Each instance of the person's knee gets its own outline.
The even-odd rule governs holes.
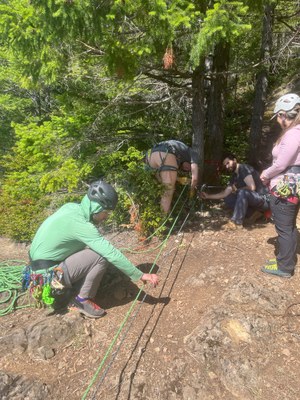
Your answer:
[[[165,193],[172,194],[174,193],[175,189],[175,185],[172,183],[164,183],[165,191]]]
[[[250,191],[246,189],[239,189],[237,192],[237,197],[238,199],[245,198],[249,196]]]
[[[236,202],[237,198],[235,194],[230,194],[230,195],[224,198],[224,202],[227,207],[231,209],[234,209]]]
[[[106,259],[99,255],[98,259],[96,263],[96,264],[100,270],[105,272],[107,270],[109,263]]]

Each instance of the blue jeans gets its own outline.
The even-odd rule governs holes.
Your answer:
[[[275,226],[278,237],[277,241],[278,245],[277,264],[279,270],[293,274],[297,260],[297,243],[298,233],[296,225],[296,220],[300,204],[296,205],[285,200],[271,195],[270,204]]]
[[[241,189],[234,193],[231,194],[224,199],[225,203],[229,208],[233,209],[233,215],[231,219],[237,224],[242,224],[246,216],[250,216],[255,210],[265,211],[263,210],[267,209],[264,198],[256,192],[245,189]]]

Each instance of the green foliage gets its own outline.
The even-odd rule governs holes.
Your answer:
[[[0,235],[12,238],[18,241],[30,242],[36,230],[40,224],[47,215],[46,202],[40,202],[42,201],[35,202],[29,198],[26,199],[21,197],[12,198],[9,193],[3,190],[0,199]]]
[[[166,48],[177,35],[179,29],[189,30],[199,14],[193,2],[184,0],[177,0],[170,2],[159,0],[118,1],[102,3],[100,7],[96,2],[86,1],[59,1],[37,0],[29,2],[25,0],[11,0],[6,4],[0,5],[0,36],[5,44],[13,49],[15,58],[23,72],[36,82],[41,76],[48,82],[54,82],[60,74],[65,74],[92,54],[100,55],[111,73],[123,78],[128,77],[132,78],[139,69],[141,62],[153,62],[153,57],[158,57],[160,63]],[[86,52],[81,50],[90,50]]]
[[[118,151],[100,158],[97,168],[99,176],[104,176],[110,182],[116,182],[119,198],[118,205],[114,213],[114,221],[120,224],[127,225],[137,230],[144,235],[152,233],[160,227],[165,217],[160,208],[160,198],[163,188],[156,180],[153,172],[145,169],[141,152],[134,147],[130,147],[125,151]],[[159,236],[164,230],[164,228],[160,228],[157,233]]]
[[[42,221],[47,208],[47,204],[50,204],[47,194],[62,191],[71,192],[79,186],[81,181],[85,179],[92,169],[83,159],[77,157],[77,141],[81,134],[80,130],[83,126],[82,121],[66,115],[61,117],[53,116],[52,120],[39,124],[32,122],[28,124],[15,124],[14,128],[17,141],[11,152],[2,158],[1,164],[5,171],[5,175],[2,184],[1,209],[0,234],[6,234],[21,240],[28,240],[32,237],[32,233],[37,226]]]
[[[79,202],[84,192],[68,194],[64,193],[41,196],[39,199],[34,199],[20,195],[20,197],[13,198],[10,193],[9,193],[2,189],[0,199],[0,235],[12,238],[12,239],[23,242],[30,242],[33,238],[38,228],[43,221],[65,203],[70,201]]]
[[[31,106],[32,102],[27,93],[18,86],[20,77],[7,59],[8,54],[3,54],[6,52],[0,47],[0,139],[1,145],[0,152],[0,156],[8,152],[14,141],[14,134],[11,125],[12,121],[21,123],[32,108]]]
[[[17,142],[13,149],[12,153],[4,157],[4,161],[3,165],[7,171],[7,177],[10,182],[10,186],[14,188],[20,187],[21,192],[32,193],[32,178],[38,183],[33,193],[49,193],[54,192],[60,189],[67,189],[70,193],[78,184],[79,180],[85,178],[90,171],[90,167],[85,163],[80,160],[75,160],[73,156],[77,153],[76,148],[76,144],[79,133],[79,121],[67,116],[59,117],[53,116],[52,121],[47,121],[40,125],[36,123],[32,122],[26,125],[16,124],[14,125]]]
[[[207,10],[206,15],[200,27],[200,29],[191,52],[191,61],[194,68],[199,64],[199,60],[201,56],[206,55],[211,51],[212,51],[216,43],[223,41],[229,43],[234,43],[236,39],[251,29],[251,24],[245,24],[242,18],[247,13],[248,7],[244,6],[243,2],[237,1],[232,1],[222,0],[219,2],[215,2],[213,8]]]

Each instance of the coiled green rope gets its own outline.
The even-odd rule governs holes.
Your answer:
[[[27,292],[22,292],[22,273],[24,269],[26,263],[21,260],[7,260],[9,261],[0,262],[0,317],[6,315],[10,313],[17,309],[23,308],[30,307],[30,304],[21,305],[17,306],[17,300]]]

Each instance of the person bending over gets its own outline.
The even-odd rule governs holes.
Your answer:
[[[185,172],[191,172],[191,187],[196,188],[198,181],[198,171],[199,157],[196,151],[182,142],[177,140],[168,140],[156,144],[151,150],[147,152],[144,161],[151,170],[156,171],[156,179],[164,185],[165,189],[161,199],[161,208],[166,214],[170,211],[173,195],[175,191],[175,186],[179,169]]]
[[[42,223],[35,235],[31,245],[29,253],[32,271],[44,268],[54,268],[61,272],[62,279],[61,284],[67,289],[76,286],[78,293],[74,300],[74,304],[81,314],[95,318],[102,317],[106,312],[93,301],[106,269],[112,264],[134,281],[150,282],[155,287],[158,283],[158,275],[143,273],[137,268],[118,250],[100,234],[96,226],[106,219],[111,211],[116,207],[119,198],[114,188],[103,180],[98,180],[90,185],[88,192],[83,198],[80,204],[68,203],[64,205]]]

